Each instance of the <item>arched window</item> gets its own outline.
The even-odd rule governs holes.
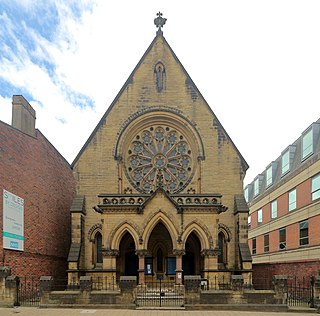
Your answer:
[[[165,82],[166,76],[165,69],[164,65],[160,62],[158,62],[155,67],[154,70],[155,77],[156,81],[156,87],[158,92],[160,93],[165,87]]]
[[[98,232],[95,234],[94,243],[94,262],[95,266],[101,265],[103,261],[102,250],[102,236],[100,232]]]
[[[218,243],[219,251],[218,260],[219,268],[225,268],[227,263],[227,244],[226,240],[225,235],[223,232],[219,232],[218,237]]]

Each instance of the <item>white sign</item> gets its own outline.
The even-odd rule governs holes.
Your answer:
[[[3,189],[3,248],[12,250],[16,250],[23,251],[24,249],[24,199],[21,198]]]

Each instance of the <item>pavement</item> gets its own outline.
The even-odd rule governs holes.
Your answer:
[[[85,315],[102,316],[261,316],[265,315],[270,316],[294,316],[311,315],[303,311],[279,312],[270,312],[266,311],[262,312],[254,311],[199,311],[177,310],[132,310],[110,309],[80,309],[72,308],[66,309],[58,308],[54,309],[48,308],[20,307],[15,308],[0,308],[0,316],[7,316],[19,315],[24,316],[81,316]]]

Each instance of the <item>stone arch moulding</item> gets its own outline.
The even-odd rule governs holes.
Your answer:
[[[116,148],[116,159],[121,160],[122,164],[119,166],[124,172],[128,181],[138,191],[144,194],[148,194],[156,191],[156,179],[161,178],[165,190],[173,194],[178,193],[187,187],[187,186],[194,178],[199,166],[199,157],[203,157],[203,148],[200,136],[192,124],[174,113],[161,110],[145,113],[137,117],[124,129],[122,134],[119,136]]]
[[[132,137],[142,129],[153,124],[161,125],[162,124],[168,124],[184,133],[192,142],[196,150],[197,158],[203,160],[204,160],[205,156],[204,146],[199,132],[194,123],[193,123],[179,112],[176,109],[165,106],[153,106],[136,112],[127,119],[121,127],[118,133],[117,141],[115,145],[114,156],[116,160],[123,158],[123,150],[128,146],[128,137]]]
[[[165,213],[161,211],[157,211],[157,212],[148,217],[145,222],[146,224],[144,227],[142,238],[143,238],[143,249],[147,249],[148,243],[153,230],[156,226],[160,222],[165,226],[169,233],[171,238],[172,242],[173,249],[177,248],[177,242],[178,230],[172,222],[172,221]]]
[[[226,225],[222,223],[219,223],[218,226],[218,235],[221,231],[225,236],[226,241],[230,242],[232,238],[232,234],[230,228]]]
[[[116,227],[113,229],[108,238],[107,244],[106,248],[114,249],[119,249],[120,243],[122,238],[127,231],[131,236],[132,236],[135,243],[136,250],[139,249],[139,242],[141,238],[141,233],[139,227],[133,223],[126,220],[121,223]]]
[[[89,230],[88,233],[88,237],[89,241],[93,242],[95,237],[95,234],[99,231],[103,236],[102,231],[102,224],[100,223],[96,223],[98,224],[94,224]]]
[[[213,248],[213,239],[206,225],[203,224],[196,220],[194,220],[186,226],[184,231],[181,237],[182,244],[184,249],[187,240],[190,234],[193,232],[196,234],[200,241],[201,246],[201,250]]]

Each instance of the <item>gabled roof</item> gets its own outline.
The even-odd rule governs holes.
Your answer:
[[[132,81],[135,73],[151,50],[154,45],[159,37],[161,37],[171,53],[177,63],[185,74],[187,79],[188,85],[192,86],[194,90],[202,99],[215,119],[219,127],[233,146],[236,151],[240,157],[243,169],[245,172],[249,167],[249,166],[225,130],[207,102],[199,90],[194,83],[189,75],[172,49],[164,37],[163,38],[162,32],[157,32],[157,34],[136,66],[120,90],[110,106],[105,113],[95,128],[82,148],[70,166],[73,168],[86,148],[89,144],[98,130],[102,126],[106,119],[110,111],[111,111],[126,88]]]

